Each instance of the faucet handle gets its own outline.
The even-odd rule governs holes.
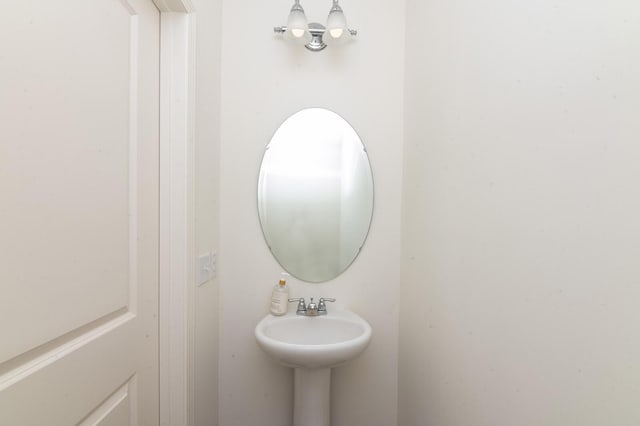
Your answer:
[[[325,302],[334,302],[337,300],[334,298],[325,298],[321,297],[319,300],[318,307],[318,311],[319,315],[324,315],[327,313],[326,306]]]
[[[299,302],[296,310],[296,314],[301,315],[305,315],[306,313],[306,306],[304,298],[289,298],[288,300],[289,302],[293,302],[297,301]]]

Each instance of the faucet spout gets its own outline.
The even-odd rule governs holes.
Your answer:
[[[311,298],[311,299],[308,305],[307,304],[306,316],[317,316],[319,315],[318,310],[318,306],[313,300],[313,298]]]

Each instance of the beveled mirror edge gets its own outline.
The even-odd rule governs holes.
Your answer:
[[[256,211],[263,239],[273,258],[283,271],[285,271],[291,276],[301,281],[314,284],[324,283],[336,279],[352,266],[360,255],[368,238],[372,228],[374,219],[376,202],[376,191],[375,182],[372,164],[367,147],[359,133],[353,126],[350,121],[330,108],[316,106],[301,109],[285,117],[271,135],[271,137],[263,150],[258,169],[258,177],[256,180]],[[368,174],[371,184],[371,212],[368,219],[368,223],[361,243],[359,244],[358,249],[350,260],[338,274],[326,279],[310,279],[291,272],[282,263],[275,254],[265,232],[260,210],[260,201],[259,197],[262,168],[264,164],[265,158],[271,146],[274,137],[285,123],[292,117],[301,112],[315,109],[328,111],[346,122],[356,134],[361,145],[368,167]]]

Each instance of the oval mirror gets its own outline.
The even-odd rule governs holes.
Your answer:
[[[310,108],[297,112],[286,120],[277,130],[266,148],[259,175],[258,190],[258,210],[264,237],[274,257],[287,272],[303,281],[320,282],[335,278],[349,266],[357,256],[367,236],[373,212],[373,178],[368,156],[363,144],[354,129],[338,114],[322,108]]]

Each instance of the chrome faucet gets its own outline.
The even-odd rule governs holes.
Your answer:
[[[327,311],[325,302],[334,302],[337,300],[334,298],[322,298],[322,296],[319,300],[318,307],[318,315],[326,315]]]
[[[306,316],[317,316],[319,315],[318,310],[318,306],[317,304],[313,302],[313,296],[310,300],[309,304],[307,306]]]
[[[324,298],[320,297],[318,304],[315,303],[313,298],[310,298],[309,304],[305,304],[304,298],[294,298],[288,299],[289,302],[293,302],[297,301],[298,305],[296,311],[296,315],[311,316],[327,315],[326,302],[334,302],[337,300],[333,298]]]
[[[293,302],[297,301],[299,302],[297,307],[296,314],[299,315],[306,315],[307,307],[306,307],[304,298],[292,298],[288,299],[289,302]]]

